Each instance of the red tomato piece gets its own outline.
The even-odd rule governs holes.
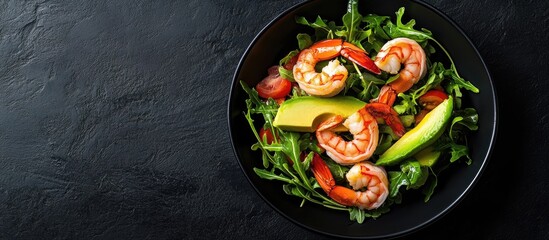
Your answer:
[[[275,66],[271,66],[267,71],[268,75],[279,75],[278,65],[273,65]]]
[[[420,105],[425,109],[427,110],[431,110],[433,109],[446,99],[448,98],[448,96],[445,92],[440,90],[432,89],[425,93],[424,95],[420,96],[418,100]]]
[[[292,88],[292,85],[290,81],[280,76],[278,70],[278,66],[274,66],[268,69],[269,75],[259,82],[255,87],[260,97],[267,99],[267,98],[271,98],[275,99],[280,98],[285,98],[290,92]]]
[[[270,129],[267,129],[261,128],[259,134],[259,135],[261,139],[266,138],[267,143],[270,144],[273,142],[274,138],[274,137]]]

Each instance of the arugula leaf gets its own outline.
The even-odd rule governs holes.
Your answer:
[[[396,140],[399,139],[399,135],[398,137],[391,128],[391,127],[385,124],[378,126],[379,132],[383,134],[389,134],[389,135],[391,138]]]
[[[464,126],[470,130],[475,131],[478,129],[478,124],[477,126],[478,120],[478,114],[475,108],[466,108],[464,109],[455,111],[454,114],[458,119],[454,119],[452,122],[452,128],[455,123],[457,123]]]
[[[454,162],[459,159],[463,157],[466,157],[467,159],[466,163],[469,165],[471,164],[472,160],[469,156],[468,153],[468,148],[467,146],[453,143],[454,144],[450,144],[450,150],[451,155],[450,162]]]
[[[289,70],[283,67],[284,66],[291,61],[291,59],[299,54],[299,50],[296,49],[296,50],[291,51],[284,57],[279,61],[279,65],[278,69],[280,76],[290,81],[295,82],[295,79],[294,79],[292,70]]]
[[[428,176],[428,169],[424,167],[421,166],[418,161],[408,161],[401,165],[401,169],[403,173],[406,173],[407,177],[409,180],[410,185],[408,185],[407,189],[413,188],[416,189],[422,186],[425,182]]]
[[[392,198],[396,197],[399,192],[400,186],[407,186],[406,189],[416,189],[424,185],[429,175],[428,169],[420,165],[418,161],[414,160],[408,160],[400,165],[401,171],[389,171],[390,190],[389,195]]]
[[[471,82],[467,81],[461,77],[457,74],[457,70],[455,70],[455,66],[451,66],[453,67],[445,72],[445,76],[450,78],[452,80],[451,81],[446,90],[450,93],[455,93],[455,95],[461,97],[461,93],[458,89],[463,88],[470,91],[474,93],[479,93],[479,89],[474,86]]]
[[[283,66],[287,64],[293,57],[298,55],[300,51],[296,49],[296,50],[291,51],[284,57],[279,61],[279,66]]]
[[[400,171],[390,171],[388,172],[389,178],[389,183],[390,181],[389,188],[389,197],[392,198],[396,197],[399,192],[399,187],[409,185],[409,181],[405,173],[404,173]]]
[[[300,136],[299,137],[299,133],[293,132],[288,132],[287,134],[283,134],[282,137],[283,138],[281,142],[282,142],[283,147],[282,151],[288,156],[289,156],[292,161],[297,162],[301,162],[299,158],[300,158],[299,152],[300,154],[300,152],[298,140]]]
[[[388,84],[392,82],[397,80],[398,78],[399,80],[400,74],[395,74],[397,75],[394,75],[388,78],[386,82],[386,84]]]
[[[289,183],[291,183],[291,179],[290,179],[285,176],[281,174],[278,174],[278,175],[273,172],[265,170],[266,169],[253,168],[254,172],[260,177],[264,179],[271,180],[277,180]]]
[[[366,214],[364,210],[354,207],[353,208],[349,208],[350,218],[351,221],[355,221],[361,224],[362,223],[363,223],[366,217]]]
[[[281,77],[286,79],[292,82],[295,82],[295,80],[293,76],[293,72],[290,70],[288,70],[281,66],[279,66],[278,69],[279,73]]]
[[[295,87],[292,87],[292,95],[291,93],[290,99],[297,98],[304,96],[308,96],[308,95],[304,90],[297,86],[293,86]]]
[[[324,159],[325,162],[329,168],[335,180],[339,182],[339,181],[343,181],[346,179],[345,175],[349,170],[349,168],[338,164],[333,161],[334,160],[328,159]]]
[[[361,82],[361,80],[357,73],[350,73],[347,78],[346,82],[344,83],[346,84],[343,91],[345,96],[347,93],[350,89],[356,88],[356,86],[360,86]]]
[[[377,145],[375,152],[374,150],[374,154],[378,155],[381,154],[387,150],[392,144],[394,138],[390,136],[393,135],[394,135],[394,133],[390,134],[383,133],[383,135],[380,131],[380,136],[378,142],[378,147]]]
[[[313,43],[311,36],[305,33],[300,33],[297,35],[298,45],[300,50],[306,49],[306,48],[310,47]]]
[[[399,93],[398,96],[401,100],[399,104],[393,106],[393,108],[399,115],[406,114],[410,114],[414,115],[417,114],[418,110],[417,109],[418,105],[416,101],[416,97],[414,93],[408,93],[410,94],[403,93]]]
[[[307,193],[305,189],[301,187],[295,185],[289,184],[287,184],[283,186],[283,189],[286,194],[295,196],[303,198],[307,198]]]
[[[361,41],[367,38],[369,34],[367,32],[360,28],[360,24],[362,21],[362,15],[358,11],[358,0],[349,0],[347,8],[347,12],[342,18],[343,23],[344,27],[344,30],[337,32],[338,36],[345,37],[346,41],[351,43],[362,48]]]
[[[361,73],[361,75],[358,73],[350,73],[346,81],[346,85],[344,91],[345,94],[351,89],[357,93],[357,97],[363,101],[368,101],[379,94],[379,87],[376,85],[384,84],[384,81],[369,73],[365,72]]]
[[[431,177],[428,184],[426,186],[422,191],[422,192],[425,196],[424,198],[424,202],[428,202],[433,194],[435,189],[438,184],[438,178],[436,173],[429,167],[430,175]]]
[[[466,130],[475,131],[478,129],[477,123],[478,121],[478,114],[474,108],[466,108],[466,109],[455,111],[455,116],[452,120],[449,131],[449,138],[450,140],[448,144],[450,151],[451,155],[450,162],[454,162],[459,159],[464,157],[468,160],[466,162],[469,166],[472,162],[472,160],[468,154],[470,149],[465,145],[456,143],[466,141]],[[460,129],[459,126],[464,126]]]
[[[360,209],[356,207],[352,207],[348,208],[348,209],[350,216],[350,220],[352,221],[356,221],[359,223],[363,223],[366,218],[370,218],[375,219],[379,217],[383,214],[389,212],[390,210],[389,206],[393,204],[390,200],[386,200],[386,202],[380,207],[376,209],[370,210],[366,210]]]
[[[450,161],[451,163],[456,161],[463,157],[467,158],[466,163],[469,165],[473,162],[469,155],[469,148],[465,145],[459,144],[460,140],[465,140],[465,133],[460,130],[455,130],[454,127],[456,123],[463,121],[464,118],[460,116],[456,116],[452,121],[449,132],[449,136],[447,137],[444,145],[443,146],[444,148],[449,149],[451,156]],[[472,128],[476,127],[476,125],[471,125]]]
[[[453,138],[446,134],[442,136],[441,136],[437,142],[435,149],[437,149],[437,151],[444,151],[449,152],[451,156],[450,160],[450,164],[464,157],[467,159],[466,164],[470,165],[472,162],[472,160],[468,154],[469,152],[468,147],[465,145],[460,144],[456,142],[458,140],[451,139]]]
[[[365,50],[370,53],[375,52],[377,53],[386,42],[391,39],[385,32],[382,27],[388,19],[391,19],[387,16],[380,16],[373,14],[369,14],[363,17],[362,21],[366,23],[366,31],[369,33],[367,39],[368,45],[366,45]]]
[[[447,71],[451,71],[445,69],[442,63],[438,62],[434,62],[436,63],[433,63],[429,72],[427,76],[427,79],[425,83],[419,88],[413,92],[415,98],[417,99],[428,91],[432,89],[441,84],[441,83],[445,78]]]
[[[306,150],[310,150],[318,154],[320,154],[324,151],[318,144],[318,140],[315,138],[311,137],[311,134],[309,133],[306,133],[302,134],[299,141],[300,143],[300,149]]]
[[[316,41],[324,39],[333,39],[334,37],[335,25],[332,23],[328,23],[328,21],[324,20],[319,16],[318,15],[314,22],[309,22],[305,17],[299,16],[301,17],[296,17],[296,23],[304,25],[311,27],[315,30]]]
[[[396,25],[390,21],[383,28],[385,31],[392,39],[400,37],[406,37],[414,40],[420,43],[426,42],[427,39],[432,39],[430,30],[424,29],[421,31],[414,29],[415,21],[413,18],[408,23],[404,24],[402,22],[402,18],[405,12],[405,8],[401,6],[396,13]]]

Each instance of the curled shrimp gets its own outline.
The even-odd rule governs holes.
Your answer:
[[[394,133],[400,137],[405,133],[405,129],[397,114],[392,108],[398,94],[406,91],[412,87],[418,81],[426,75],[426,56],[424,51],[420,45],[414,40],[406,38],[396,38],[384,44],[377,55],[374,62],[380,69],[391,74],[399,74],[397,79],[383,86],[380,91],[379,96],[368,105],[368,111],[373,115],[384,119],[386,124],[391,127]]]
[[[412,87],[420,79],[424,77],[427,71],[426,60],[426,56],[422,47],[414,40],[407,38],[396,38],[384,44],[377,55],[374,62],[377,67],[391,74],[399,74],[399,77],[395,80],[383,86],[378,97],[378,98],[373,101],[384,103],[392,106],[398,94],[406,91]],[[402,70],[400,65],[404,65]]]
[[[347,69],[336,59],[330,61],[327,66],[323,67],[320,73],[316,72],[315,66],[318,62],[335,58],[340,55],[373,72],[378,74],[381,72],[379,69],[363,50],[352,44],[339,39],[330,39],[317,42],[310,47],[301,51],[298,57],[297,61],[293,69],[294,78],[301,88],[310,95],[324,97],[330,97],[338,94],[344,88],[348,73]]]
[[[361,162],[354,165],[346,174],[346,178],[352,189],[337,185],[330,170],[327,165],[320,156],[316,155],[312,161],[311,169],[317,181],[321,187],[327,194],[331,198],[342,205],[349,206],[355,206],[361,209],[373,210],[379,207],[383,204],[387,197],[389,192],[388,188],[389,184],[386,172],[382,167],[375,165],[368,161]]]
[[[353,136],[353,140],[347,141],[335,132],[335,128],[343,121],[343,117],[339,115],[336,115],[320,123],[316,132],[316,136],[320,146],[325,149],[328,156],[339,164],[346,165],[350,165],[362,161],[371,157],[377,147],[379,135],[378,125],[376,120],[364,107],[351,115],[343,122],[343,124]]]

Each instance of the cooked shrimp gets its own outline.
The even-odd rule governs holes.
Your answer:
[[[395,80],[382,87],[378,98],[373,101],[389,104],[387,105],[392,106],[398,94],[406,91],[412,87],[418,80],[424,77],[427,71],[426,60],[426,56],[422,47],[414,40],[406,38],[396,38],[384,44],[377,55],[374,62],[377,67],[391,74],[399,74],[399,77]],[[401,70],[401,64],[404,65]]]
[[[350,116],[343,122],[343,126],[345,126],[353,136],[353,140],[347,141],[337,134],[334,129],[343,121],[343,117],[339,115],[334,116],[323,122],[319,125],[316,132],[316,136],[320,146],[325,149],[328,156],[339,164],[346,165],[350,165],[362,161],[371,157],[376,148],[378,143],[379,132],[376,120],[364,107]]]
[[[427,70],[426,63],[426,56],[424,51],[420,45],[414,40],[406,38],[396,38],[384,44],[377,55],[374,62],[380,69],[392,74],[399,74],[397,79],[383,86],[380,91],[379,96],[369,104],[367,110],[376,117],[380,117],[384,119],[386,124],[390,127],[397,136],[401,136],[405,133],[405,129],[399,118],[397,113],[391,108],[395,101],[398,94],[406,91],[412,87],[418,81],[425,76]]]
[[[315,72],[315,66],[318,62],[335,58],[341,55],[342,56],[371,71],[379,74],[380,70],[366,54],[363,50],[341,39],[330,39],[317,42],[310,47],[301,51],[299,55],[296,63],[293,69],[294,78],[301,88],[310,95],[324,97],[330,97],[338,94],[344,88],[348,73],[347,69],[336,59],[329,62],[327,66],[323,67],[321,73]]]
[[[386,172],[382,167],[375,165],[368,161],[355,164],[346,174],[346,178],[353,190],[342,186],[336,185],[335,180],[326,163],[317,154],[313,159],[311,169],[317,181],[321,187],[327,194],[331,198],[342,205],[349,206],[355,206],[361,209],[373,210],[379,207],[383,204],[387,197],[389,192],[388,188],[389,184]]]

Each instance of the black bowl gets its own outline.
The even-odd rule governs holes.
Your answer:
[[[372,0],[359,2],[359,12],[364,15],[368,13],[391,16],[394,22],[395,13],[402,5],[406,9],[404,17],[405,22],[412,18],[416,20],[418,26],[431,30],[436,39],[450,52],[461,75],[480,89],[479,94],[465,93],[463,99],[464,105],[475,107],[479,114],[479,129],[469,137],[470,155],[473,160],[472,165],[456,164],[439,176],[439,184],[429,202],[423,202],[422,196],[406,195],[402,204],[392,206],[390,212],[375,220],[367,219],[362,225],[351,221],[347,212],[332,210],[309,202],[300,208],[300,199],[285,194],[280,183],[259,178],[252,169],[261,166],[260,151],[251,151],[250,146],[256,141],[244,117],[246,93],[242,89],[238,81],[242,80],[252,87],[266,75],[266,69],[275,64],[288,52],[296,48],[296,34],[300,32],[311,32],[309,28],[296,24],[295,17],[300,15],[312,20],[319,15],[325,19],[340,21],[346,10],[347,1],[319,0],[298,4],[285,11],[268,24],[252,42],[243,56],[236,70],[231,88],[228,107],[228,120],[231,139],[235,154],[244,173],[259,195],[278,212],[293,222],[305,228],[321,233],[333,236],[352,238],[370,238],[393,237],[404,235],[424,227],[440,218],[456,205],[470,190],[478,180],[489,159],[495,139],[497,122],[497,109],[496,96],[488,69],[475,47],[459,27],[440,11],[422,2],[406,0]]]

